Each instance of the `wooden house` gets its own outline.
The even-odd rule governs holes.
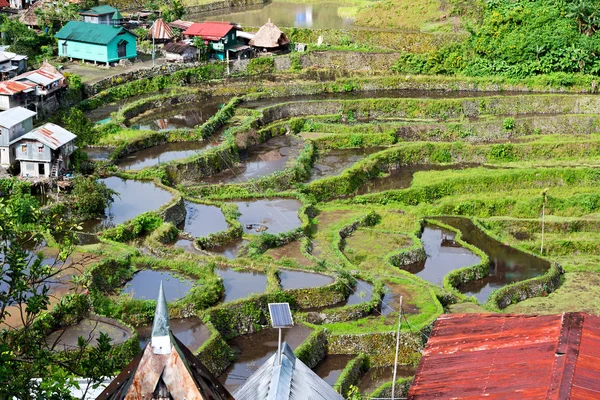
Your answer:
[[[34,107],[37,111],[37,107],[42,105],[49,99],[53,98],[59,91],[67,86],[66,78],[54,67],[45,61],[40,68],[36,70],[26,72],[11,79],[0,83],[0,110],[6,110],[20,106],[27,108]]]
[[[28,106],[36,101],[35,92],[36,88],[34,83],[26,82],[20,82],[12,80],[0,82],[0,110],[7,110],[21,106],[27,108]]]
[[[163,52],[167,61],[176,62],[195,62],[198,58],[198,50],[195,46],[189,45],[183,42],[173,42],[165,44],[163,48]]]
[[[82,15],[83,22],[98,24],[110,25],[117,26],[122,25],[124,19],[123,17],[117,8],[107,5],[98,5],[100,6],[92,7],[91,9],[80,12],[81,17]]]
[[[75,148],[74,143],[76,135],[57,125],[51,123],[47,123],[23,135],[14,143],[16,159],[20,164],[21,176],[38,178],[43,177],[58,177],[61,171],[66,171],[69,166],[69,159]]]
[[[122,27],[109,25],[77,21],[69,21],[55,36],[58,40],[58,50],[59,56],[88,61],[99,62],[108,64],[117,62],[123,59],[131,59],[137,57],[136,37],[133,33]]]
[[[5,168],[9,168],[15,161],[14,143],[33,128],[33,122],[36,112],[21,107],[17,107],[6,111],[0,112],[0,167]]]
[[[211,22],[209,21],[201,23],[195,23],[183,32],[183,35],[191,37],[199,37],[203,39],[206,45],[208,45],[210,50],[218,60],[224,60],[228,57],[225,52],[235,50],[239,47],[238,45],[236,31],[240,28],[227,22]]]
[[[249,45],[256,49],[258,51],[268,52],[279,51],[287,51],[290,42],[286,35],[274,24],[269,19],[267,23],[263,25],[249,42]]]
[[[6,51],[0,51],[0,79],[3,81],[12,78],[17,75],[24,72],[27,68],[27,64],[28,56],[22,55]]]

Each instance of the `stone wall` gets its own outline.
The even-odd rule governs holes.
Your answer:
[[[176,226],[178,226],[184,223],[186,218],[186,209],[184,200],[181,196],[178,201],[162,210],[159,214],[162,219],[166,222],[169,222]]]
[[[327,340],[326,329],[320,328],[312,332],[309,336],[294,352],[297,358],[299,359],[310,368],[314,368],[325,356],[327,351]]]
[[[351,71],[389,71],[391,66],[393,66],[399,57],[399,53],[354,52],[344,51],[312,51],[304,54],[300,57],[301,63],[303,68],[317,68],[340,69]]]
[[[363,353],[370,357],[372,366],[381,366],[393,364],[395,355],[396,341],[396,336],[395,332],[381,332],[356,335],[346,334],[336,335],[328,334],[327,340],[328,342],[327,354],[358,354]],[[420,358],[423,347],[422,343],[418,337],[419,333],[413,333],[401,332],[400,340],[399,355],[398,360],[400,364],[416,364]]]

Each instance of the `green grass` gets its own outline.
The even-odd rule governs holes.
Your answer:
[[[392,252],[412,245],[412,239],[405,234],[387,233],[372,229],[362,228],[354,232],[351,236],[346,239],[346,246],[343,252],[353,264],[362,269],[374,270],[385,262],[385,256]]]

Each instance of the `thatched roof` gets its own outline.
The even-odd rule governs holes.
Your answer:
[[[24,24],[31,27],[38,27],[38,19],[35,10],[43,6],[45,2],[41,0],[34,3],[19,17],[19,21]]]
[[[270,20],[261,27],[255,35],[253,39],[250,40],[249,44],[252,46],[264,48],[276,48],[280,46],[289,44],[289,40],[285,34],[274,24]]]

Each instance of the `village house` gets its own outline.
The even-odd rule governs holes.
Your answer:
[[[21,106],[28,108],[28,105],[35,103],[36,99],[35,92],[35,84],[28,82],[20,82],[12,80],[0,82],[0,110],[9,110],[9,109]]]
[[[183,42],[174,42],[168,43],[163,47],[163,52],[167,61],[178,62],[192,62],[198,60],[198,50],[195,46],[189,45]]]
[[[137,57],[136,36],[124,27],[77,21],[69,21],[61,30],[57,32],[55,36],[58,40],[58,50],[59,56],[88,61],[104,63],[108,66],[112,63],[116,63],[124,59],[133,59]]]
[[[17,10],[20,10],[29,8],[29,7],[32,2],[33,1],[27,0],[9,0],[10,8]]]
[[[190,37],[199,37],[203,39],[205,44],[209,46],[210,51],[214,54],[215,58],[219,60],[225,60],[227,57],[227,52],[237,52],[240,46],[237,40],[236,31],[240,28],[227,22],[212,22],[208,21],[201,23],[193,23],[188,29],[183,32],[183,35]]]
[[[53,177],[58,177],[61,172],[67,170],[69,166],[69,159],[75,148],[74,143],[76,135],[57,125],[51,123],[47,123],[21,136],[14,144],[16,156],[16,161],[20,162],[21,177],[46,178]]]
[[[148,36],[156,42],[159,43],[165,43],[172,40],[175,36],[175,34],[170,26],[166,23],[165,23],[163,19],[159,18],[155,20],[148,32]]]
[[[55,67],[45,61],[39,69],[26,72],[13,78],[14,81],[24,83],[30,83],[35,85],[35,94],[38,98],[38,102],[42,102],[48,98],[54,96],[55,93],[61,89],[66,87],[67,83],[65,77]]]
[[[249,42],[249,45],[256,49],[257,51],[266,52],[283,52],[287,51],[290,42],[286,35],[274,24],[269,19],[267,23],[263,25]]]
[[[101,6],[92,7],[91,9],[80,12],[84,22],[96,24],[100,24],[118,26],[122,25],[124,19],[123,17],[117,8],[107,5],[99,5]]]
[[[192,352],[178,339],[174,336],[170,329],[167,305],[161,281],[152,330],[151,338],[142,351],[122,371],[97,398],[104,400],[143,399],[157,399],[234,400],[231,395]]]
[[[0,51],[0,80],[4,81],[26,71],[27,67],[27,63],[28,57],[24,55],[20,55],[12,52],[4,51]]]
[[[0,167],[7,169],[13,165],[15,161],[15,142],[33,128],[33,119],[36,114],[35,112],[21,107],[17,107],[6,111],[0,112]]]

